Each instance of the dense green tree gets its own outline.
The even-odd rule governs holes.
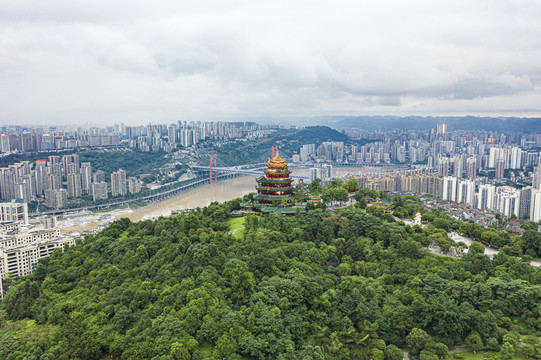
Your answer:
[[[361,209],[366,209],[367,205],[365,196],[364,195],[361,191],[357,191],[354,196],[354,199],[357,201],[356,206]]]
[[[437,360],[439,359],[437,355],[434,353],[428,350],[422,350],[419,357],[420,360]]]
[[[465,345],[469,348],[474,351],[478,351],[483,347],[483,343],[481,338],[479,334],[477,332],[473,332],[466,338],[465,343]]]
[[[390,344],[384,349],[385,360],[402,360],[404,355],[402,351],[396,346],[392,344]]]
[[[357,179],[356,178],[352,178],[345,182],[344,187],[345,188],[349,191],[347,192],[357,192],[359,189],[359,184]]]
[[[322,191],[321,180],[320,178],[317,178],[308,184],[308,188],[310,192],[311,193],[315,195],[319,195],[321,192]]]
[[[446,345],[442,343],[436,343],[434,346],[434,351],[437,356],[441,358],[447,358],[449,349],[448,349],[447,345]]]
[[[406,338],[406,342],[410,352],[413,356],[418,356],[425,348],[431,337],[423,330],[418,328],[413,328],[410,332]]]
[[[469,248],[468,253],[473,255],[476,254],[484,254],[485,250],[484,246],[481,244],[476,242],[472,244],[471,244]]]
[[[40,288],[36,283],[28,279],[14,289],[8,292],[2,302],[3,307],[10,318],[16,320],[25,318],[30,316],[32,307],[34,302],[39,296]]]
[[[224,278],[228,281],[231,287],[231,299],[234,301],[242,302],[248,299],[253,292],[255,287],[255,280],[253,274],[249,272],[247,264],[245,262],[235,259],[231,259],[225,264],[223,274]]]
[[[132,223],[127,218],[116,221],[107,229],[41,261],[34,275],[14,280],[0,306],[0,355],[24,358],[60,359],[77,358],[150,359],[329,359],[374,358],[392,360],[403,358],[399,347],[409,348],[412,356],[445,357],[449,346],[485,344],[494,351],[499,351],[502,343],[507,343],[522,354],[528,354],[539,345],[523,335],[521,344],[516,329],[533,334],[540,331],[539,312],[541,277],[540,270],[519,259],[521,239],[491,226],[488,230],[471,223],[457,223],[438,210],[431,211],[431,221],[440,218],[446,220],[437,226],[470,232],[481,238],[483,231],[494,231],[503,242],[511,241],[495,261],[490,260],[477,245],[461,259],[432,255],[421,248],[433,242],[443,247],[448,239],[445,230],[429,223],[424,227],[411,227],[378,210],[347,207],[332,211],[321,208],[293,216],[250,214],[244,218],[244,236],[238,239],[229,233],[229,213],[238,206],[238,200],[222,204],[215,203],[187,214]],[[415,199],[385,195],[408,216],[419,210]],[[381,196],[376,192],[360,188],[357,193],[367,198]],[[330,190],[346,190],[337,186]]]
[[[533,230],[526,230],[521,237],[521,245],[525,253],[529,253],[533,256],[541,256],[541,233],[537,231]]]
[[[500,354],[502,360],[510,360],[513,358],[515,351],[514,346],[507,342],[504,342],[501,347],[500,350],[499,354]]]

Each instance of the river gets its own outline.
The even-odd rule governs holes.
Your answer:
[[[255,192],[256,176],[241,176],[241,177],[219,180],[217,184],[209,184],[197,187],[181,193],[177,195],[159,202],[153,203],[147,206],[135,209],[119,209],[108,212],[89,215],[84,216],[77,219],[78,224],[71,225],[64,221],[60,221],[60,224],[62,233],[90,231],[96,229],[106,216],[109,220],[126,217],[133,221],[164,216],[169,216],[173,210],[177,210],[204,207],[215,201],[222,202],[246,195],[247,193]],[[333,177],[343,177],[349,174],[354,174],[358,175],[377,172],[381,172],[383,168],[371,167],[364,167],[360,168],[348,167],[333,167]],[[308,175],[309,170],[305,168],[293,169],[293,174],[304,175]]]
[[[215,201],[222,202],[246,195],[251,192],[255,192],[255,176],[242,176],[240,177],[219,180],[217,184],[209,184],[193,188],[174,196],[159,202],[152,203],[144,207],[133,209],[126,209],[114,210],[110,212],[90,215],[82,217],[80,221],[84,222],[83,224],[63,227],[61,231],[64,233],[75,232],[90,231],[96,229],[101,222],[100,218],[109,216],[118,219],[123,217],[127,217],[132,221],[171,215],[171,211],[176,210],[204,207]]]

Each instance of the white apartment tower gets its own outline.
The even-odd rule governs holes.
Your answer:
[[[126,172],[124,170],[120,169],[116,172],[111,173],[111,190],[112,196],[125,195],[127,192],[126,176]]]

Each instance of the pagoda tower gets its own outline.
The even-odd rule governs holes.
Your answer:
[[[285,160],[279,156],[278,150],[276,150],[276,155],[266,163],[267,169],[264,170],[265,176],[262,176],[256,179],[257,183],[256,189],[258,194],[254,197],[255,203],[261,206],[272,206],[281,202],[283,198],[290,199],[294,191],[292,184],[294,180],[289,177],[291,172],[288,168]]]
[[[266,174],[256,179],[257,183],[256,188],[257,194],[249,201],[240,205],[252,211],[266,213],[293,214],[306,211],[305,206],[308,202],[319,204],[322,200],[317,196],[311,195],[302,181],[295,186],[292,184],[294,180],[290,178],[291,171],[288,169],[286,161],[279,156],[277,148],[273,148],[273,152],[276,149],[276,154],[266,162],[267,169],[263,171]],[[282,201],[287,199],[287,205]]]

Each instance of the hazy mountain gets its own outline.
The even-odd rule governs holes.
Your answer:
[[[336,129],[350,129],[355,128],[369,131],[401,129],[422,130],[433,128],[438,124],[445,123],[448,131],[459,130],[513,131],[524,132],[530,133],[541,132],[541,118],[493,117],[460,116],[452,117],[436,117],[408,116],[404,117],[398,116],[321,116],[319,117],[298,117],[294,118],[284,117],[280,118],[276,117],[261,118],[256,120],[261,123],[304,126],[322,125],[329,126]]]

